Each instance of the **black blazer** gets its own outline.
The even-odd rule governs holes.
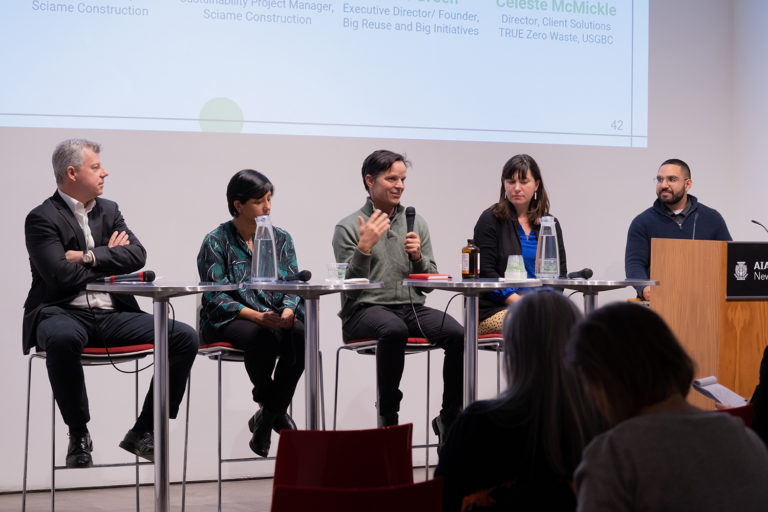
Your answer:
[[[518,233],[519,225],[517,219],[511,219],[507,221],[501,221],[494,215],[491,207],[482,213],[477,222],[474,229],[474,241],[480,251],[480,270],[479,274],[481,278],[498,278],[503,277],[506,269],[508,255],[522,255],[522,248]],[[479,302],[479,317],[481,321],[506,308],[507,306],[499,305],[488,299],[486,295],[481,295]],[[558,239],[558,246],[560,265],[560,276],[565,276],[567,272],[566,253],[564,246],[563,236],[559,221],[555,217],[555,226]],[[540,225],[532,225],[534,236],[538,238]]]
[[[68,250],[86,250],[85,236],[70,208],[57,192],[30,212],[25,219],[25,239],[30,261],[32,284],[24,305],[23,336],[23,353],[28,353],[36,344],[36,332],[39,311],[46,306],[68,303],[82,291],[88,283],[107,275],[129,273],[142,269],[146,260],[146,251],[134,234],[129,230],[115,202],[99,198],[89,214],[89,223],[95,246],[92,250],[95,257],[95,265],[91,267],[66,261],[65,254]],[[141,311],[136,301],[131,295],[113,294],[112,299],[116,309],[124,311]],[[111,248],[107,246],[110,237],[114,231],[127,232],[131,244]]]

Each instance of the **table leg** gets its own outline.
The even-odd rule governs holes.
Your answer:
[[[476,380],[477,370],[477,342],[478,320],[478,296],[474,295],[467,295],[465,298],[465,318],[464,327],[465,335],[464,346],[464,375],[463,398],[463,407],[467,407],[471,403],[477,400]]]
[[[169,427],[168,404],[168,301],[163,299],[154,299],[153,304],[155,345],[154,350],[153,412],[154,416],[154,432],[155,512],[166,512],[170,511],[169,486],[169,472],[168,461],[169,457],[168,438]]]
[[[319,297],[310,298],[305,296],[305,371],[304,373],[306,385],[306,428],[309,430],[317,430],[320,424],[318,420],[318,368],[319,334],[318,318],[319,308]]]
[[[583,292],[584,300],[584,311],[585,315],[587,315],[596,309],[597,303],[597,293]]]

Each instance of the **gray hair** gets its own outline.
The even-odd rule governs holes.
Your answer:
[[[84,162],[83,149],[88,148],[98,154],[100,151],[100,144],[83,139],[67,139],[59,144],[54,151],[52,161],[56,183],[61,185],[65,180],[68,166],[72,166],[76,169],[80,169]]]

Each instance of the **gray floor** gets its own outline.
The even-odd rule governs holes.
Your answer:
[[[101,512],[135,512],[135,487],[121,487],[84,490],[71,490],[57,491],[55,495],[56,512],[82,512],[86,511]],[[252,512],[269,511],[271,502],[272,479],[255,479],[249,480],[228,481],[223,484],[222,499],[222,511],[227,512]],[[217,482],[187,484],[186,512],[209,512],[217,510]],[[32,512],[50,511],[51,499],[51,492],[35,492],[27,495],[27,511]],[[21,510],[22,498],[21,493],[0,495],[0,512],[16,512]],[[142,511],[150,512],[154,510],[154,491],[152,486],[142,486],[140,493],[140,506]],[[181,511],[181,486],[173,484],[170,493],[171,511]],[[414,472],[414,482],[425,481],[425,470],[416,468]]]
[[[57,491],[55,495],[56,512],[80,512],[85,511],[102,512],[135,512],[135,487],[120,487],[85,490]],[[255,479],[224,482],[222,494],[222,510],[227,512],[258,511],[269,511],[271,501],[272,479]],[[217,482],[191,484],[187,485],[186,512],[217,511]],[[51,492],[36,492],[27,495],[27,512],[51,511]],[[22,498],[20,494],[0,495],[0,511],[21,511]],[[148,485],[140,488],[140,510],[149,512],[154,510],[154,488]],[[170,497],[171,509],[175,511],[181,510],[181,485],[172,485]]]

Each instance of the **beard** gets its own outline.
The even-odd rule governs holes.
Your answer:
[[[681,201],[685,194],[685,190],[683,188],[679,193],[675,193],[669,189],[668,191],[671,195],[666,199],[662,198],[662,193],[666,191],[664,191],[660,191],[657,196],[662,203],[666,205],[672,205],[676,204]]]

